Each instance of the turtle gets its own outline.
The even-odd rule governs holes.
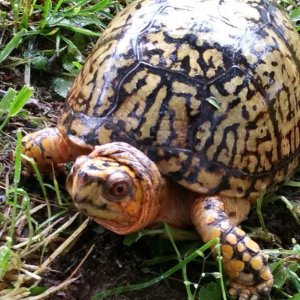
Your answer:
[[[230,281],[229,293],[240,300],[259,299],[269,294],[273,283],[266,256],[258,245],[238,225],[247,217],[251,206],[263,191],[272,193],[293,175],[299,162],[300,126],[300,39],[288,16],[273,0],[139,0],[130,4],[115,17],[99,39],[69,91],[64,110],[56,127],[48,128],[26,135],[23,139],[22,151],[25,155],[34,158],[41,170],[46,171],[69,161],[75,161],[67,180],[67,188],[77,208],[106,228],[119,234],[127,234],[163,221],[176,226],[194,226],[204,242],[216,238],[220,240],[223,268]]]

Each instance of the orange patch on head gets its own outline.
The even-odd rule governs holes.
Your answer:
[[[137,218],[139,216],[142,205],[143,197],[143,195],[144,197],[142,188],[137,182],[135,186],[136,186],[134,199],[130,199],[130,201],[123,202],[123,204],[121,201],[120,205],[122,208],[128,215],[133,216]]]

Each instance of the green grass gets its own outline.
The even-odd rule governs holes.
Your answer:
[[[94,43],[113,16],[117,12],[123,7],[118,1],[106,0],[96,1],[88,0],[74,1],[60,0],[55,2],[48,0],[43,1],[31,0],[12,0],[1,5],[0,22],[1,29],[0,60],[1,68],[12,68],[24,66],[24,84],[31,85],[31,74],[32,70],[37,70],[49,73],[58,76],[52,80],[62,79],[56,83],[56,90],[64,96],[68,87],[68,84],[77,73]],[[64,90],[61,87],[61,83],[68,77]]]
[[[44,299],[73,283],[76,279],[76,275],[67,278],[58,285],[47,289],[41,284],[56,258],[67,253],[86,227],[88,220],[80,222],[78,214],[70,214],[68,200],[55,179],[52,184],[46,183],[33,164],[41,195],[37,196],[21,185],[21,155],[20,151],[21,133],[16,131],[19,122],[35,122],[35,126],[45,126],[44,118],[37,116],[35,121],[23,107],[31,96],[32,90],[25,86],[33,86],[33,74],[48,78],[54,85],[54,92],[64,97],[71,82],[78,72],[96,40],[113,16],[126,5],[126,1],[103,0],[99,1],[86,0],[76,1],[60,0],[56,1],[18,0],[0,1],[0,70],[21,70],[22,89],[19,84],[12,85],[16,89],[9,89],[0,102],[0,142],[1,152],[0,171],[1,177],[0,187],[6,203],[0,209],[0,283],[5,283],[0,292],[0,298],[20,299],[31,296],[31,299]],[[216,240],[205,244],[186,243],[184,247],[179,247],[173,238],[172,232],[166,224],[162,230],[145,230],[125,238],[124,243],[131,244],[146,235],[160,234],[166,235],[170,242],[168,246],[174,251],[174,255],[165,256],[158,251],[148,264],[148,268],[166,264],[165,268],[148,281],[136,283],[124,287],[120,286],[94,295],[94,299],[101,299],[112,295],[144,289],[161,281],[173,280],[172,275],[179,271],[181,275],[180,283],[186,289],[186,299],[228,299],[222,275],[220,254],[218,255],[217,266],[213,272],[205,271],[211,256],[209,251],[204,252],[214,243],[219,250],[219,245]],[[264,250],[270,257],[270,264],[275,280],[274,286],[275,294],[282,299],[300,300],[299,262],[300,252],[299,241],[293,241],[292,247],[285,249],[274,244],[274,248]],[[299,223],[299,202],[279,194],[271,198],[259,199],[257,210],[262,230],[266,238],[273,238],[268,231],[262,214],[263,203],[271,201],[284,201],[288,213]],[[279,2],[288,11],[295,24],[300,18],[300,10],[295,1],[288,0]],[[191,261],[199,267],[199,277],[196,281],[189,278],[189,271]],[[10,148],[15,150],[10,162],[3,158]],[[211,279],[209,283],[203,283],[204,276]],[[33,94],[38,95],[38,88],[34,87]],[[54,192],[54,201],[47,195]],[[291,182],[292,188],[300,184]],[[180,233],[193,236],[191,232]],[[40,258],[33,259],[33,255]]]

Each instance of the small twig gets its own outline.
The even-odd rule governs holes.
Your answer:
[[[68,279],[63,282],[59,285],[58,286],[54,286],[48,289],[43,293],[37,296],[23,298],[23,300],[37,300],[46,299],[51,295],[60,290],[66,287],[78,279],[79,278],[71,278],[73,279]]]
[[[55,226],[65,218],[66,217],[63,217],[56,220],[56,221],[51,224],[48,225],[47,228],[46,228],[38,234],[33,237],[32,240],[34,242],[39,240],[43,240],[43,241],[39,243],[42,244],[45,242],[45,236],[47,236],[46,240],[53,238],[51,237],[54,236],[58,234],[58,232],[59,232],[65,228],[65,225],[64,228],[60,227],[60,228],[50,235],[48,237],[47,235],[52,229]],[[13,245],[12,248],[12,249],[16,250],[26,246],[28,239],[18,244]],[[66,224],[65,222],[64,225]]]
[[[30,208],[30,215],[33,215],[34,214],[41,209],[42,209],[46,206],[45,202],[44,204],[40,204],[35,207],[34,206],[31,210]],[[16,223],[16,227],[18,227],[20,223],[26,220],[26,215],[24,215],[20,217]],[[27,241],[27,238],[26,239]]]
[[[42,278],[40,276],[33,273],[23,268],[18,269],[28,276],[32,278],[37,280],[41,280]]]
[[[68,280],[74,277],[74,276],[78,271],[89,256],[93,250],[95,246],[95,244],[93,244],[90,248],[86,254],[80,262],[75,269],[71,274],[66,280]]]
[[[0,292],[0,299],[3,300],[15,300],[28,299],[24,297],[28,297],[26,296],[30,295],[30,290],[29,292],[28,288],[22,287],[20,289],[20,287],[9,291],[7,294],[3,294],[7,291],[4,291]]]

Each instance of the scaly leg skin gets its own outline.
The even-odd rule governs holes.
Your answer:
[[[192,211],[192,220],[205,243],[216,237],[220,238],[221,248],[221,252],[223,259],[223,266],[224,270],[229,277],[231,285],[229,292],[233,298],[241,300],[256,300],[269,295],[273,282],[273,278],[267,264],[267,256],[263,254],[257,243],[248,237],[245,232],[230,222],[229,216],[225,213],[224,204],[218,197],[208,197],[203,200],[203,198],[195,201]]]
[[[86,154],[90,152],[90,150],[78,146],[73,143],[65,136],[59,132],[57,128],[48,128],[29,134],[23,137],[22,144],[22,153],[29,157],[34,159],[40,171],[44,174],[52,174],[52,165],[56,171],[60,171],[60,164],[68,162],[73,160],[79,156]],[[25,171],[30,172],[32,171],[31,165],[27,161],[23,160],[23,164],[25,168]]]

